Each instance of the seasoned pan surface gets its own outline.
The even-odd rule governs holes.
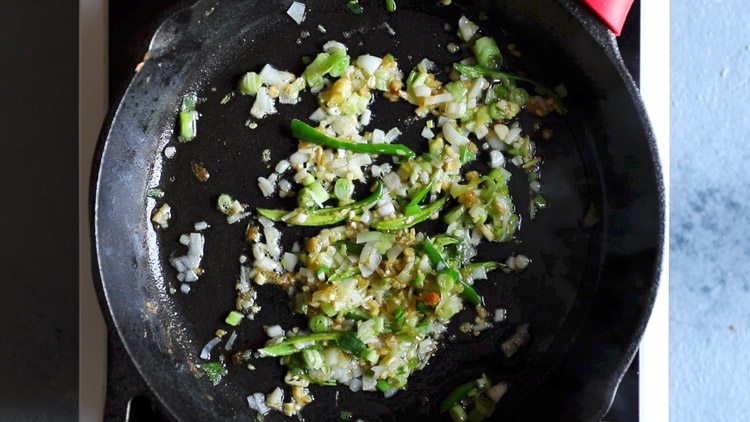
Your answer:
[[[198,353],[233,306],[239,256],[245,249],[242,223],[229,226],[214,208],[216,197],[225,191],[252,205],[290,206],[261,197],[255,180],[271,171],[260,159],[261,151],[270,149],[273,164],[293,151],[296,144],[287,126],[292,117],[306,118],[316,106],[308,94],[298,106],[280,106],[280,113],[266,118],[253,131],[244,125],[252,99],[237,96],[222,106],[221,99],[234,88],[241,74],[270,63],[298,74],[304,69],[299,57],[316,53],[329,38],[347,43],[352,54],[395,54],[402,69],[409,69],[425,56],[441,64],[455,60],[444,48],[456,31],[444,29],[463,13],[475,19],[481,9],[489,16],[481,25],[503,45],[514,41],[524,53],[510,65],[552,86],[563,81],[570,91],[568,116],[548,116],[541,123],[555,131],[554,141],[546,142],[532,128],[537,119],[523,118],[524,128],[534,135],[545,159],[542,175],[550,207],[531,222],[525,220],[516,241],[480,248],[480,257],[499,259],[517,251],[534,261],[525,273],[495,276],[480,287],[490,309],[506,307],[509,320],[478,336],[450,335],[425,369],[411,376],[408,389],[387,400],[377,393],[351,393],[347,388],[313,387],[314,402],[302,411],[307,420],[336,420],[341,409],[367,420],[401,420],[408,417],[437,418],[436,402],[456,385],[485,371],[494,381],[507,380],[513,385],[495,415],[523,417],[554,415],[584,420],[601,418],[621,377],[635,351],[653,300],[662,240],[662,192],[651,132],[633,85],[606,34],[592,20],[566,2],[520,1],[463,3],[439,8],[428,2],[400,1],[398,13],[386,14],[379,2],[363,2],[368,12],[358,17],[346,12],[339,1],[309,2],[306,22],[297,27],[285,14],[287,2],[203,1],[167,20],[154,37],[150,55],[110,118],[99,146],[100,161],[93,187],[96,248],[102,288],[113,320],[134,362],[155,392],[176,417],[183,420],[244,419],[253,416],[244,399],[249,393],[270,391],[282,382],[285,369],[272,359],[257,360],[255,372],[236,366],[217,388],[194,376]],[[189,295],[169,294],[176,277],[166,258],[181,247],[176,240],[198,221],[207,221],[205,273]],[[299,326],[305,322],[290,313],[285,292],[272,286],[258,288],[262,310],[255,322],[242,324],[238,345],[255,349],[264,343],[263,325]],[[373,127],[400,127],[406,143],[418,150],[420,123],[410,123],[411,105],[381,101],[375,103]],[[194,90],[201,97],[199,135],[192,143],[178,145],[173,132],[179,98]],[[498,347],[519,323],[531,323],[531,343],[512,360],[504,358]],[[148,217],[163,200],[174,208],[169,229],[155,231]],[[521,173],[513,173],[511,191],[522,215],[528,216],[528,197]],[[196,181],[190,163],[202,163],[211,175],[207,182]],[[147,199],[145,191],[157,185],[167,193],[162,200]],[[177,145],[177,156],[166,160],[161,152],[166,145]],[[452,321],[452,330],[473,316],[466,310]],[[284,240],[291,242],[301,231],[284,229]],[[393,37],[381,25],[385,21],[397,32]],[[325,35],[316,30],[318,23],[327,27]],[[297,42],[303,29],[312,35]]]

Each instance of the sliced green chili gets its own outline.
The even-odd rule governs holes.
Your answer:
[[[302,221],[291,219],[295,221],[286,221],[289,225],[304,226],[322,226],[335,224],[345,220],[351,211],[356,211],[379,200],[383,193],[383,183],[379,179],[375,191],[367,197],[361,200],[344,207],[334,207],[322,208],[314,210],[299,210],[299,212],[307,215],[307,218]],[[258,214],[271,220],[276,222],[283,221],[283,217],[294,211],[290,210],[257,208]]]
[[[404,145],[400,144],[371,144],[357,143],[332,137],[324,134],[313,127],[305,123],[298,119],[293,119],[291,123],[292,132],[295,137],[315,144],[337,149],[344,149],[362,153],[394,155],[401,157],[412,158],[416,155],[413,151]]]
[[[447,200],[447,197],[443,197],[424,207],[418,214],[400,217],[388,220],[377,220],[372,223],[372,227],[378,230],[387,231],[391,231],[409,228],[430,218],[433,214],[441,209]]]
[[[279,343],[259,349],[258,352],[263,356],[277,357],[290,355],[304,349],[305,347],[300,348],[296,347],[298,343],[313,343],[332,340],[337,340],[342,333],[336,332],[323,332],[289,338]]]
[[[404,213],[406,216],[410,216],[418,214],[421,210],[419,204],[430,191],[432,185],[432,181],[429,184],[425,186],[417,192],[410,202],[406,205],[404,209]]]
[[[447,411],[452,407],[458,403],[472,391],[476,386],[476,380],[471,381],[466,383],[459,386],[455,389],[447,396],[441,401],[439,408],[441,412]]]

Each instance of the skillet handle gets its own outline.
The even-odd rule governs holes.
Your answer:
[[[616,37],[617,33],[611,28],[590,8],[581,3],[597,2],[628,3],[627,12],[634,0],[557,0],[557,3],[573,15],[592,36],[619,64],[624,69],[626,69],[621,57],[619,48]],[[624,25],[626,13],[622,15]]]
[[[609,27],[613,31],[616,36],[620,35],[629,11],[634,1],[635,0],[583,0]]]

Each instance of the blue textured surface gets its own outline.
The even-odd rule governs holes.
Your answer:
[[[671,334],[671,420],[676,421],[750,421],[750,265],[750,243],[748,165],[750,158],[750,31],[747,0],[672,0],[672,74],[671,270],[670,324]]]

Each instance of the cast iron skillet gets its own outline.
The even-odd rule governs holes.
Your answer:
[[[150,58],[133,80],[102,132],[92,186],[95,251],[105,302],[127,350],[146,381],[175,417],[181,420],[248,420],[253,414],[244,401],[248,393],[266,392],[283,383],[284,370],[274,359],[255,360],[256,372],[235,366],[218,388],[194,375],[199,352],[233,305],[239,255],[248,247],[242,241],[244,224],[227,225],[213,207],[219,193],[228,192],[253,205],[280,206],[260,196],[255,179],[272,171],[260,161],[260,151],[270,147],[273,163],[296,148],[287,125],[292,116],[305,118],[315,107],[309,94],[299,106],[280,106],[280,113],[262,121],[255,131],[244,126],[252,99],[236,97],[223,106],[219,100],[234,87],[241,74],[268,62],[299,74],[303,68],[299,57],[317,52],[324,41],[334,38],[348,43],[352,55],[393,53],[407,71],[424,56],[445,64],[455,59],[444,47],[456,34],[443,28],[464,13],[476,21],[480,10],[489,16],[480,25],[503,45],[514,41],[524,53],[519,59],[508,55],[512,68],[523,70],[549,86],[564,82],[568,89],[569,115],[547,117],[539,123],[554,130],[554,141],[544,142],[533,118],[521,119],[526,129],[533,134],[546,161],[543,167],[544,192],[551,205],[532,222],[525,221],[516,242],[483,247],[480,256],[498,259],[516,251],[531,256],[533,263],[522,275],[497,275],[479,287],[491,311],[500,306],[508,309],[508,320],[478,337],[451,335],[426,369],[411,376],[409,388],[387,401],[378,393],[352,393],[347,388],[312,387],[316,400],[302,412],[307,420],[336,420],[341,409],[367,420],[438,420],[437,402],[456,385],[485,372],[495,381],[508,380],[513,387],[497,408],[498,420],[598,420],[606,411],[621,377],[634,355],[654,299],[663,241],[663,186],[652,133],[636,89],[621,60],[611,33],[570,0],[469,1],[442,8],[431,1],[398,1],[398,13],[386,14],[381,1],[363,2],[367,13],[357,17],[346,12],[340,0],[308,2],[307,20],[298,27],[284,13],[290,1],[205,0],[166,19],[151,41]],[[202,219],[208,222],[205,273],[189,295],[168,293],[176,275],[165,261],[173,251],[183,251],[176,239]],[[262,310],[257,320],[241,324],[239,347],[258,348],[265,340],[261,325],[278,323],[286,327],[305,323],[289,311],[285,293],[271,286],[258,289]],[[178,99],[194,89],[202,99],[198,138],[190,144],[176,144],[174,129]],[[412,107],[378,102],[372,127],[400,126],[405,142],[416,149],[422,124],[404,122]],[[531,342],[512,359],[505,359],[498,347],[519,323],[531,323]],[[148,217],[164,200],[173,206],[169,230],[155,230]],[[523,216],[528,216],[523,176],[514,172],[511,190]],[[202,162],[212,176],[202,184],[191,174],[190,162]],[[159,185],[167,194],[161,201],[146,198],[146,190]],[[177,157],[167,161],[161,153],[165,145],[177,145]],[[451,325],[453,331],[474,312],[465,310]],[[394,38],[379,26],[385,20],[397,31]],[[297,44],[301,29],[312,34]],[[316,30],[318,23],[327,27],[326,35]],[[597,218],[583,220],[592,208]],[[294,238],[285,228],[286,242]]]

